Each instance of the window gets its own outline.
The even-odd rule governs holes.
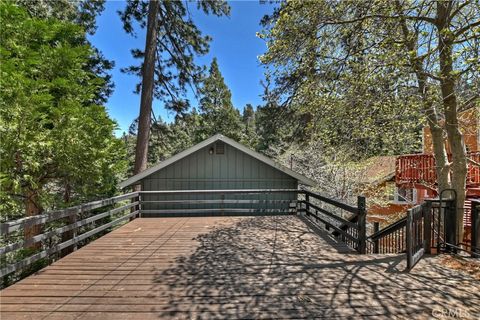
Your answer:
[[[387,182],[386,185],[385,190],[385,194],[387,198],[388,201],[395,201],[396,190],[395,183],[393,182]]]
[[[395,201],[399,203],[415,203],[416,199],[416,189],[398,187],[396,188],[395,197]]]

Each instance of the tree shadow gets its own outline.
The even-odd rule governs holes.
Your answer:
[[[431,316],[434,309],[461,308],[473,314],[480,311],[477,305],[480,300],[480,287],[472,278],[438,266],[428,258],[421,261],[411,273],[404,272],[403,255],[359,255],[337,242],[326,233],[294,216],[238,217],[227,223],[216,225],[207,233],[200,234],[193,239],[198,244],[193,252],[176,257],[173,263],[167,267],[157,266],[150,293],[153,305],[152,311],[160,317],[215,319],[223,318],[347,318],[372,317],[388,318],[395,317],[421,318]]]

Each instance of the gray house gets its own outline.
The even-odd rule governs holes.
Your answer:
[[[231,139],[221,135],[216,135],[128,179],[120,184],[121,188],[141,184],[142,216],[189,215],[276,214],[287,213],[293,213],[297,196],[296,191],[299,185],[314,186],[315,182],[308,178],[287,168]]]

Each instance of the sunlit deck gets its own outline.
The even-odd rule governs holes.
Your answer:
[[[430,257],[421,260],[412,273],[404,272],[403,259],[397,255],[361,255],[334,241],[321,231],[314,229],[297,216],[245,217],[141,218],[133,221],[93,242],[37,273],[1,291],[1,319],[116,319],[201,318],[205,319],[228,318],[356,318],[360,317],[385,318],[424,318],[432,315],[432,310],[456,309],[477,319],[480,314],[480,284],[467,275],[443,268]]]

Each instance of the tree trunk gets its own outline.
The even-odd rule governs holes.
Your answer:
[[[134,174],[138,174],[146,169],[147,165],[148,146],[151,121],[151,115],[154,84],[154,73],[157,42],[157,32],[159,4],[157,0],[151,0],[149,3],[146,40],[144,61],[142,69],[142,76],[141,99],[136,146],[135,157]]]
[[[445,126],[449,144],[452,155],[452,163],[451,167],[452,173],[452,188],[457,192],[457,213],[456,217],[457,233],[457,242],[462,242],[464,228],[463,223],[464,205],[466,193],[467,160],[465,146],[463,140],[463,135],[459,128],[457,113],[457,99],[455,89],[455,85],[456,77],[453,73],[453,40],[447,24],[449,20],[450,8],[449,4],[440,0],[437,4],[437,33],[439,41],[438,45],[440,68],[440,83],[445,119]]]
[[[25,213],[26,217],[33,216],[40,214],[42,211],[41,207],[39,203],[38,194],[36,191],[28,190],[26,194],[25,205]],[[41,233],[41,229],[42,229],[41,225],[36,225],[32,226],[25,227],[24,231],[24,235],[25,239],[29,239]],[[36,250],[41,248],[41,241],[31,245],[26,248]]]
[[[438,189],[438,193],[451,187],[449,176],[450,168],[448,162],[448,157],[445,146],[444,129],[440,126],[438,113],[430,95],[430,88],[428,84],[427,77],[424,69],[422,60],[417,55],[415,56],[409,55],[410,63],[417,79],[419,94],[423,101],[422,106],[424,112],[429,126],[432,137],[433,153],[435,158]],[[406,19],[402,18],[403,11],[402,4],[397,0],[396,5],[400,20],[402,32],[406,49],[410,52],[417,52],[417,35],[411,33],[407,25]]]
[[[433,153],[435,158],[435,168],[437,176],[438,192],[439,195],[442,191],[451,187],[450,174],[450,167],[448,161],[448,157],[445,145],[444,129],[439,125],[439,118],[434,105],[429,96],[428,87],[426,84],[426,77],[423,72],[419,72],[417,76],[419,85],[419,89],[423,92],[423,107],[427,120],[432,138]]]

